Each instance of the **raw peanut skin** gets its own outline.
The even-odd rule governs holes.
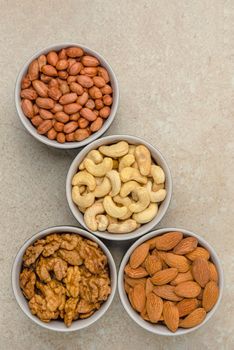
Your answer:
[[[46,134],[52,127],[52,121],[50,120],[45,120],[38,126],[37,130],[39,134]]]
[[[83,75],[78,75],[77,77],[77,81],[82,87],[87,88],[91,88],[93,85],[93,81],[89,76]]]
[[[95,106],[97,110],[99,110],[103,108],[104,106],[103,100],[101,99],[95,99]]]
[[[63,49],[61,49],[58,55],[59,60],[66,59],[67,59],[67,55],[66,50],[64,47]]]
[[[39,109],[37,105],[35,103],[33,106],[33,111],[35,116],[39,114]]]
[[[49,97],[56,101],[59,100],[62,95],[62,94],[59,88],[57,87],[51,87],[48,91],[48,93]]]
[[[86,104],[88,100],[89,96],[87,92],[83,92],[83,93],[82,95],[78,97],[77,102],[79,104],[82,106]]]
[[[40,107],[39,111],[40,117],[45,120],[52,119],[53,119],[53,114],[49,111],[45,109],[41,109]]]
[[[33,60],[29,66],[28,71],[28,78],[32,81],[38,79],[39,73],[39,67],[38,62],[39,61],[35,60],[34,61]]]
[[[56,65],[58,61],[58,56],[56,52],[54,51],[52,51],[48,53],[47,56],[47,60],[49,64],[49,65],[56,66]]]
[[[79,73],[82,68],[82,64],[79,62],[77,62],[73,64],[69,69],[69,73],[71,76],[75,76]]]
[[[31,120],[32,124],[36,127],[38,127],[43,121],[43,119],[38,115],[34,116]]]
[[[106,69],[102,67],[98,67],[98,76],[101,76],[105,81],[107,84],[110,80],[109,75]]]
[[[89,95],[94,99],[98,99],[102,98],[102,93],[100,89],[98,87],[94,86],[90,88],[89,91]]]
[[[55,113],[63,111],[63,106],[58,103],[57,102],[51,110],[52,113]]]
[[[70,103],[72,104],[68,104],[64,105],[64,112],[70,115],[71,114],[73,114],[79,112],[81,110],[82,106],[77,103]]]
[[[97,119],[97,117],[95,113],[89,109],[87,108],[82,108],[80,111],[80,115],[89,121],[93,121]]]
[[[49,89],[52,88],[57,87],[55,88],[59,88],[59,84],[58,79],[52,78],[49,83],[48,85]]]
[[[110,106],[112,103],[112,97],[109,95],[104,95],[103,97],[103,101],[105,105]]]
[[[78,123],[74,121],[72,121],[70,122],[65,125],[64,124],[64,128],[63,130],[65,134],[66,132],[66,134],[74,132],[78,127]]]
[[[56,69],[59,70],[63,70],[67,69],[68,65],[68,61],[66,59],[62,59],[58,61],[56,65]]]
[[[80,74],[90,76],[88,77],[93,77],[97,75],[98,72],[97,67],[84,67],[80,72]]]
[[[86,119],[82,117],[80,119],[79,117],[78,124],[79,128],[84,129],[89,125],[89,121]]]
[[[106,84],[105,86],[101,88],[101,91],[103,95],[108,95],[112,94],[113,91],[110,85]]]
[[[64,124],[60,122],[55,122],[53,126],[54,126],[54,129],[58,132],[62,132],[64,128]]]
[[[83,49],[82,49],[78,47],[69,47],[71,48],[67,48],[65,51],[67,56],[70,57],[74,58],[75,57],[81,57],[84,53]]]
[[[51,128],[47,133],[47,137],[52,140],[55,140],[57,135],[57,133],[55,129],[53,128]]]
[[[98,131],[100,128],[101,130],[101,128],[103,124],[103,119],[99,117],[97,119],[91,123],[90,128],[91,131],[94,132]]]
[[[23,99],[21,103],[21,106],[24,114],[29,118],[33,118],[34,114],[33,105],[31,101],[32,100],[27,99]]]
[[[64,105],[72,103],[76,101],[78,96],[77,95],[76,93],[72,92],[73,93],[69,93],[64,95],[59,99],[59,103],[62,105]]]
[[[56,69],[56,68],[51,65],[44,65],[42,68],[42,72],[46,75],[51,76],[49,77],[57,76],[58,74],[57,70]]]
[[[39,80],[34,80],[32,83],[33,86],[37,93],[40,97],[47,97],[48,95],[48,89],[47,85],[43,82]]]
[[[100,109],[99,113],[100,117],[104,118],[105,119],[109,117],[111,111],[110,107],[106,106],[104,107],[101,109]]]
[[[60,85],[59,87],[63,95],[70,92],[70,89],[67,83],[68,82],[62,81],[61,80]]]
[[[71,142],[75,141],[75,136],[74,138],[75,133],[74,132],[72,133],[66,134],[65,137],[67,142]]]
[[[87,103],[85,104],[85,108],[86,107],[92,110],[95,108],[95,103],[92,99],[88,99]]]
[[[77,113],[71,114],[70,117],[70,121],[78,121],[80,119],[80,115],[77,111]]]
[[[53,99],[49,98],[44,98],[38,97],[36,100],[36,105],[37,103],[38,107],[45,109],[52,109],[54,107],[55,103]]]
[[[42,56],[39,56],[38,60],[37,58],[39,70],[41,72],[42,67],[45,65],[46,65],[47,61],[47,59],[45,55],[40,55]]]
[[[45,83],[49,83],[52,78],[52,77],[49,76],[44,74],[41,74],[40,77],[41,81]]]
[[[83,87],[79,84],[75,82],[71,82],[70,85],[70,89],[73,93],[74,92],[79,96],[83,94],[84,92],[84,91]]]
[[[89,138],[89,133],[87,129],[79,129],[75,131],[75,133],[74,137],[76,141],[81,141],[87,138],[88,136]]]
[[[59,71],[58,73],[58,77],[61,79],[66,80],[68,76],[68,75],[67,71]]]
[[[106,84],[104,79],[102,77],[96,76],[94,78],[93,76],[93,81],[95,86],[99,88],[103,88],[105,85]]]
[[[21,82],[21,88],[24,89],[29,88],[31,84],[31,80],[29,79],[28,74],[24,77],[23,78]]]
[[[22,90],[20,95],[22,99],[23,98],[31,100],[35,100],[37,98],[37,94],[36,92],[33,88],[30,88]]]
[[[67,83],[70,85],[72,82],[76,82],[77,77],[75,76],[69,75],[67,79]]]
[[[62,112],[56,112],[54,116],[57,121],[63,123],[67,123],[69,121],[69,117],[66,113]]]
[[[81,60],[81,61],[84,66],[92,67],[96,67],[100,64],[99,63],[98,59],[92,56],[86,55],[87,56],[83,56]]]
[[[61,132],[60,131],[57,135],[56,140],[60,143],[64,143],[66,141],[65,136],[65,134]]]

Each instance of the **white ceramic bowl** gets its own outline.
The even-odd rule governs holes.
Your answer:
[[[170,171],[167,163],[165,159],[160,152],[160,151],[144,140],[140,138],[135,136],[123,135],[112,135],[100,139],[85,147],[76,157],[73,161],[70,167],[67,175],[66,184],[66,194],[68,203],[71,210],[74,216],[81,225],[91,232],[100,237],[105,239],[112,240],[117,240],[122,241],[124,240],[135,239],[140,236],[151,230],[158,224],[165,214],[169,206],[172,194],[172,180]],[[73,177],[77,171],[79,165],[87,154],[92,150],[97,148],[102,145],[106,145],[118,142],[124,140],[131,144],[143,144],[150,150],[152,158],[162,167],[165,173],[166,180],[165,185],[167,192],[165,200],[160,204],[158,212],[154,219],[148,223],[143,225],[139,228],[131,233],[121,234],[114,234],[107,231],[103,232],[97,231],[91,231],[86,225],[84,221],[83,215],[75,204],[72,199],[71,192],[71,183]]]
[[[143,237],[137,240],[129,249],[124,256],[120,265],[118,276],[118,289],[121,301],[124,308],[130,317],[140,326],[148,331],[158,335],[169,336],[174,336],[187,334],[196,330],[204,325],[213,316],[217,309],[221,301],[222,296],[223,292],[224,280],[223,272],[220,260],[215,251],[210,245],[204,238],[192,232],[185,229],[176,228],[165,228],[154,231],[149,233]],[[179,231],[183,233],[185,238],[187,236],[192,236],[197,238],[200,245],[207,249],[210,253],[212,262],[216,265],[219,277],[219,296],[217,302],[211,311],[207,313],[206,317],[203,322],[199,325],[195,327],[188,329],[179,328],[175,333],[171,332],[165,325],[152,324],[141,318],[139,314],[133,309],[129,301],[126,293],[124,287],[124,269],[129,260],[130,256],[137,246],[150,239],[156,236],[158,236],[171,231]]]
[[[80,148],[90,143],[100,137],[104,133],[108,130],[114,119],[116,114],[119,102],[119,91],[118,82],[115,74],[113,70],[105,58],[95,51],[83,45],[75,43],[69,42],[63,43],[49,46],[38,51],[26,62],[20,71],[16,81],[15,92],[15,102],[18,115],[22,123],[28,132],[38,140],[47,145],[53,147],[61,149],[67,149]],[[54,140],[49,140],[46,136],[38,134],[36,129],[29,120],[24,114],[21,107],[21,100],[20,96],[21,86],[21,81],[27,72],[29,64],[35,59],[39,57],[40,55],[45,54],[52,50],[58,51],[63,48],[70,47],[70,46],[81,47],[86,53],[94,56],[98,58],[102,66],[107,69],[110,77],[111,84],[113,91],[113,103],[111,107],[111,112],[109,116],[105,121],[101,129],[94,133],[84,140],[79,142],[66,142],[62,144]]]
[[[93,235],[86,231],[76,227],[68,226],[55,226],[43,230],[37,233],[25,242],[18,252],[15,258],[12,269],[12,286],[15,297],[17,302],[22,310],[32,321],[41,326],[47,329],[60,332],[71,332],[75,331],[80,330],[89,326],[95,322],[104,315],[110,306],[113,300],[115,294],[117,283],[117,275],[115,263],[112,256],[110,252],[103,242]],[[54,320],[48,323],[43,322],[36,316],[32,314],[28,306],[28,302],[24,296],[21,289],[19,285],[19,277],[21,270],[22,264],[22,260],[24,253],[28,246],[32,244],[37,240],[42,238],[47,235],[54,233],[73,233],[78,234],[93,241],[97,243],[103,251],[107,257],[110,272],[111,286],[111,293],[106,301],[102,305],[93,315],[86,319],[79,320],[73,321],[69,329],[62,321]]]

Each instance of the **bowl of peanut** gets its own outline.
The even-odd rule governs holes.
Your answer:
[[[117,111],[119,100],[119,89],[117,79],[114,72],[108,62],[100,54],[93,50],[84,46],[73,43],[63,43],[45,48],[37,52],[25,63],[18,76],[15,89],[15,98],[16,108],[20,119],[27,131],[38,140],[49,146],[61,149],[66,149],[79,148],[84,146],[98,138],[109,128],[115,117]]]
[[[74,159],[68,171],[66,182],[66,195],[69,206],[74,216],[82,226],[99,237],[111,240],[125,240],[137,238],[155,227],[164,216],[168,208],[172,193],[172,181],[170,171],[166,161],[160,152],[150,144],[144,140],[134,136],[124,135],[114,135],[102,138],[85,147]]]
[[[97,238],[88,232],[76,227],[68,226],[58,226],[49,228],[39,232],[26,241],[17,253],[12,270],[12,287],[17,302],[24,313],[37,324],[47,329],[62,332],[70,332],[79,330],[89,326],[103,316],[111,304],[116,290],[117,280],[117,273],[113,258],[107,247]]]
[[[214,249],[200,236],[188,230],[173,228],[164,228],[149,233],[135,242],[124,255],[119,269],[118,280],[118,288],[121,301],[129,316],[141,327],[153,333],[166,336],[171,336],[187,334],[203,326],[215,313],[220,303],[223,291],[224,277],[220,261]]]

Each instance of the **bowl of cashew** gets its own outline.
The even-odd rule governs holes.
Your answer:
[[[123,135],[112,135],[97,140],[85,147],[74,159],[68,171],[66,182],[66,194],[69,207],[74,216],[82,226],[99,237],[110,240],[127,240],[139,237],[151,230],[158,224],[165,214],[169,206],[172,193],[172,177],[167,162],[159,150],[144,140],[135,136]]]

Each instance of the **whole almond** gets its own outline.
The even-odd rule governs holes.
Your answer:
[[[45,109],[41,109],[40,107],[39,111],[40,117],[45,120],[52,119],[53,119],[54,115],[49,111]]]
[[[217,302],[219,294],[219,289],[217,284],[215,281],[211,281],[206,284],[203,294],[202,303],[203,308],[207,311],[205,312],[207,312],[211,310]]]
[[[129,294],[129,293],[132,288],[131,289],[130,285],[127,284],[129,283],[124,282],[124,288],[127,294]]]
[[[92,56],[86,55],[82,57],[81,61],[84,66],[93,67],[95,67],[99,65],[99,62],[97,58]]]
[[[42,71],[45,75],[50,76],[57,76],[58,74],[57,70],[51,65],[45,65],[42,67]]]
[[[194,279],[201,287],[205,287],[205,286],[208,282],[210,279],[210,271],[209,267],[208,262],[206,259],[202,258],[198,258],[194,260],[192,264],[192,274],[194,278]]]
[[[80,72],[80,74],[90,76],[88,77],[93,77],[97,75],[98,71],[97,67],[84,67]]]
[[[38,97],[36,100],[36,105],[37,103],[38,107],[45,109],[52,109],[54,107],[55,103],[53,99],[47,98]]]
[[[141,284],[137,284],[137,285],[133,287],[132,298],[134,306],[135,304],[135,309],[139,312],[140,312],[144,309],[146,300],[145,289],[145,287]]]
[[[155,247],[159,250],[167,251],[172,249],[182,240],[183,236],[184,235],[180,232],[170,232],[161,236],[155,237]]]
[[[28,76],[31,81],[38,79],[39,73],[39,67],[38,62],[39,61],[35,60],[31,62],[28,69]]]
[[[140,266],[143,263],[145,259],[148,254],[149,250],[149,246],[147,243],[143,243],[134,250],[130,257],[129,263],[131,268],[135,269],[136,268]],[[81,111],[82,113],[82,110]]]
[[[153,291],[154,286],[151,281],[150,278],[147,278],[145,286],[145,290],[146,296]]]
[[[63,60],[59,60],[56,65],[56,69],[59,70],[64,70],[68,68],[68,61],[65,59],[61,59]]]
[[[210,280],[212,280],[216,282],[218,282],[218,273],[216,267],[213,263],[209,261],[208,264],[210,272]]]
[[[54,51],[52,51],[48,53],[47,56],[47,60],[49,64],[49,65],[56,66],[56,65],[58,61],[58,56],[56,52]]]
[[[140,315],[144,320],[149,321],[150,321],[150,320],[147,313],[146,306],[141,313],[140,314]]]
[[[129,264],[127,264],[124,271],[125,271],[125,272],[129,277],[134,278],[142,278],[147,276],[148,274],[148,273],[143,267],[139,267],[135,269],[131,268]],[[77,129],[76,133],[78,131]],[[84,128],[83,130],[85,130]]]
[[[69,117],[66,113],[62,112],[56,112],[54,116],[56,120],[63,123],[67,123],[69,121]]]
[[[43,122],[43,119],[38,115],[34,116],[31,120],[32,124],[37,127]]]
[[[33,105],[31,101],[32,100],[27,99],[23,99],[21,103],[21,106],[24,114],[29,118],[33,118],[34,114]]]
[[[76,141],[81,141],[87,138],[88,136],[89,138],[90,132],[86,129],[79,129],[75,131],[75,135],[74,136]]]
[[[124,277],[125,282],[132,287],[133,287],[138,284],[143,284],[145,287],[146,283],[146,278],[137,278],[139,279],[132,278],[126,275]]]
[[[51,129],[53,125],[51,120],[45,120],[38,126],[37,130],[39,134],[45,134]]]
[[[150,322],[155,323],[157,323],[159,320],[161,316],[163,309],[163,303],[162,299],[151,292],[151,293],[148,294],[146,300],[146,309]]]
[[[101,76],[105,81],[107,84],[110,80],[109,75],[106,69],[102,67],[98,67],[98,76]]]
[[[78,75],[77,77],[77,81],[82,87],[87,88],[91,88],[93,85],[93,81],[89,76],[83,75]]]
[[[95,113],[88,108],[82,108],[80,111],[80,115],[86,119],[90,121],[93,121],[97,119],[97,117]]]
[[[78,127],[78,123],[74,121],[72,121],[68,123],[64,126],[63,132],[64,130],[64,133],[71,133],[75,131]]]
[[[136,308],[134,304],[132,294],[133,296],[133,288],[129,288],[128,295],[129,300],[134,310],[136,310]]]
[[[164,321],[167,327],[173,332],[174,332],[178,329],[179,323],[179,313],[177,308],[172,302],[168,301],[165,301],[163,307],[163,313]]]
[[[94,85],[98,87],[99,88],[101,88],[105,86],[106,85],[105,81],[102,77],[98,76],[97,76],[93,77],[93,79]]]
[[[99,128],[100,130],[103,124],[103,119],[99,117],[97,119],[90,124],[90,130],[93,132],[95,132],[99,130]]]
[[[155,248],[156,240],[157,237],[154,237],[146,241],[149,245],[150,246],[150,250],[154,249]]]
[[[182,256],[172,253],[164,253],[162,256],[163,259],[168,266],[178,269],[178,272],[186,272],[189,270],[190,266],[189,260],[186,257]]]
[[[104,118],[104,119],[108,118],[111,112],[111,111],[110,107],[106,106],[102,108],[101,108],[99,112],[100,117]]]
[[[42,67],[45,65],[46,65],[47,61],[47,59],[45,55],[40,55],[38,59],[37,58],[39,70],[41,72]]]
[[[189,260],[193,261],[198,258],[203,258],[207,260],[210,258],[210,254],[205,248],[201,247],[197,247],[195,250],[190,253],[186,254],[186,256]]]
[[[32,83],[33,86],[37,93],[40,97],[47,97],[48,95],[48,89],[47,85],[43,82],[39,80],[34,80]]]
[[[187,237],[183,239],[174,247],[173,251],[175,254],[184,255],[189,253],[196,249],[198,242],[197,238],[193,237]]]
[[[175,279],[170,282],[171,285],[177,285],[183,282],[187,281],[191,281],[193,280],[193,276],[191,272],[191,270],[186,271],[188,272],[182,273],[178,273],[178,274]]]
[[[174,290],[177,295],[181,297],[188,298],[196,298],[199,294],[201,290],[201,289],[200,285],[196,282],[192,281],[185,281],[187,282],[183,282],[176,286]]]
[[[66,51],[67,56],[70,57],[74,58],[83,56],[84,52],[82,48],[78,47],[69,47],[71,48],[67,48]]]
[[[170,282],[172,280],[177,276],[178,272],[179,271],[175,268],[169,268],[157,272],[152,276],[151,281],[154,284],[159,285],[163,285]]]
[[[48,93],[49,97],[56,101],[59,100],[62,95],[61,90],[57,87],[51,87],[48,91]]]
[[[189,314],[198,307],[199,304],[197,299],[193,298],[194,299],[184,299],[182,300],[176,305],[178,309],[179,313],[179,317],[183,317]]]
[[[81,110],[82,106],[77,103],[70,103],[72,104],[68,104],[64,105],[64,112],[70,115],[71,114],[77,113],[77,112]]]
[[[59,99],[59,103],[62,105],[64,105],[72,103],[76,101],[78,96],[77,95],[76,93],[72,92],[73,93],[69,93],[64,95]]]
[[[71,66],[69,69],[69,74],[73,76],[75,76],[79,73],[82,68],[82,64],[79,62],[77,62],[72,65]]]
[[[177,295],[176,295],[174,291],[175,287],[170,285],[162,285],[160,286],[156,286],[153,288],[153,292],[160,297],[167,300],[172,301],[176,301],[174,302],[180,301],[183,299]]]
[[[149,275],[154,275],[154,274],[162,269],[162,263],[160,259],[157,256],[153,255],[148,255],[146,259],[145,260],[145,267]],[[149,244],[148,245],[149,247]]]
[[[32,88],[29,88],[22,90],[20,94],[21,98],[24,98],[30,100],[35,100],[37,97],[37,92]]]
[[[185,318],[180,320],[179,325],[179,327],[186,328],[191,328],[196,326],[203,322],[206,316],[206,311],[203,309],[205,308],[198,308],[193,311],[186,317]]]

